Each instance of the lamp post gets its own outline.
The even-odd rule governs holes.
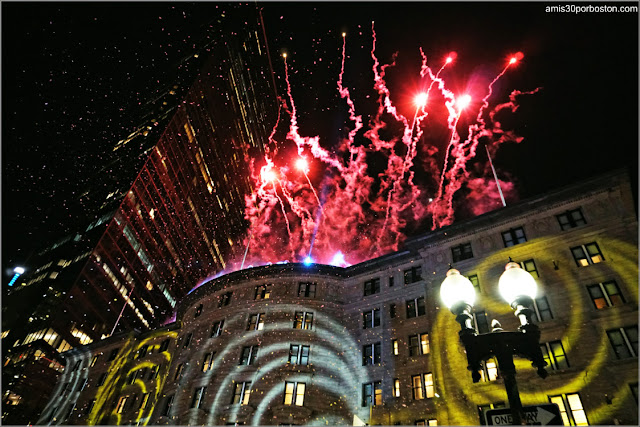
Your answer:
[[[516,372],[512,357],[515,355],[529,359],[541,378],[545,378],[548,374],[544,368],[547,364],[544,360],[539,344],[540,330],[531,320],[533,299],[536,295],[537,285],[533,277],[510,258],[499,281],[499,290],[502,297],[510,304],[521,323],[517,332],[507,332],[498,326],[493,328],[491,332],[478,335],[472,325],[471,309],[476,297],[473,284],[456,269],[450,268],[440,290],[441,298],[444,304],[452,311],[461,327],[459,335],[467,354],[468,368],[471,372],[474,384],[480,380],[481,362],[495,356],[504,381],[512,416],[513,425],[522,425],[524,416],[515,376]]]

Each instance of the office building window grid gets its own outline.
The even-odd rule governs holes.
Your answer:
[[[623,304],[626,302],[616,282],[612,280],[607,282],[590,285],[587,288],[590,297],[596,309],[602,309],[606,307],[610,307]]]
[[[523,227],[518,227],[516,228],[512,228],[508,230],[501,233],[503,241],[505,247],[509,247],[514,246],[521,243],[525,243],[527,241],[525,233]]]
[[[380,326],[380,309],[376,308],[363,313],[363,329],[373,328]]]
[[[296,329],[311,330],[313,325],[313,321],[314,315],[312,312],[294,312],[294,319],[293,328]]]
[[[602,262],[605,259],[596,241],[578,246],[570,248],[574,258],[574,259],[579,267],[584,267]]]
[[[570,210],[556,216],[560,226],[563,231],[580,226],[586,224],[581,208]]]
[[[618,359],[624,359],[638,356],[638,325],[630,326],[613,329],[606,331],[614,351]]]
[[[543,342],[540,346],[544,359],[548,365],[551,369],[556,370],[565,369],[569,367],[569,363],[563,346],[561,340],[544,343]]]
[[[549,401],[558,405],[564,425],[580,426],[589,425],[586,413],[582,404],[579,393],[570,393],[566,394],[549,396]]]
[[[427,333],[422,333],[409,336],[409,355],[411,356],[424,355],[429,353],[430,346],[429,341],[429,337]]]

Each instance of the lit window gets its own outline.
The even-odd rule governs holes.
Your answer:
[[[602,262],[604,258],[596,242],[586,244],[570,248],[576,262],[578,266],[583,267],[594,264]]]
[[[194,313],[194,318],[196,318],[200,316],[202,312],[203,308],[203,304],[199,304]]]
[[[381,381],[377,381],[373,382],[362,384],[362,406],[377,406],[382,405],[382,394]]]
[[[177,381],[181,379],[184,368],[184,366],[183,364],[179,364],[176,370],[174,378],[174,381]]]
[[[625,300],[618,287],[616,281],[605,282],[587,286],[588,291],[595,307],[599,309],[616,305],[624,304]]]
[[[303,329],[308,330],[312,329],[313,321],[313,313],[309,312],[295,312],[294,315],[293,329]]]
[[[309,361],[309,356],[310,348],[308,345],[304,345],[292,344],[290,346],[289,357],[288,362],[292,364],[303,365],[308,365]]]
[[[568,426],[573,425],[579,426],[584,425],[589,425],[588,420],[579,395],[578,393],[573,393],[571,394],[565,394],[553,396],[549,396],[550,402],[558,405],[564,425]]]
[[[481,293],[478,276],[474,274],[475,275],[469,275],[468,278],[469,280],[473,285],[477,293]]]
[[[404,283],[407,284],[415,283],[416,282],[422,280],[422,268],[421,266],[417,266],[406,270],[404,270]]]
[[[496,359],[492,358],[481,363],[482,368],[480,372],[481,376],[481,380],[486,382],[495,381],[498,377],[498,369]]]
[[[452,248],[452,254],[453,262],[457,262],[468,259],[473,258],[473,252],[470,243],[466,243]]]
[[[271,290],[269,285],[261,285],[256,287],[255,296],[255,300],[269,299],[270,297]]]
[[[630,326],[608,330],[607,333],[616,355],[618,359],[634,357],[638,357],[638,328],[636,324],[635,326]]]
[[[306,384],[298,382],[285,382],[284,404],[287,405],[303,406],[305,394]]]
[[[527,271],[528,272],[535,278],[540,278],[539,273],[536,267],[535,261],[533,259],[529,259],[519,263],[523,270]]]
[[[307,282],[299,282],[298,292],[298,296],[301,297],[305,297],[314,298],[316,294],[316,285],[315,283]]]
[[[552,342],[544,343],[540,345],[544,360],[546,361],[548,365],[554,370],[565,369],[569,367],[568,358],[567,360],[566,354],[562,345],[561,341],[554,341]]]
[[[476,333],[480,334],[489,333],[489,326],[486,312],[480,310],[482,309],[479,309],[473,313],[473,317]]]
[[[126,403],[128,399],[128,396],[121,396],[118,401],[116,408],[116,412],[119,414],[122,414],[124,410]]]
[[[425,315],[426,311],[425,310],[425,297],[419,297],[411,300],[406,300],[406,312],[407,318],[412,318],[420,316]]]
[[[421,400],[426,398],[430,398],[434,397],[435,393],[434,388],[433,377],[432,373],[427,373],[423,374],[417,375],[412,376],[413,400]]]
[[[232,292],[227,292],[223,294],[220,297],[218,308],[229,305],[232,296]]]
[[[197,388],[196,388],[193,395],[191,404],[191,408],[200,408],[204,395],[206,391],[206,387],[199,387]]]
[[[224,324],[224,320],[219,320],[221,321],[218,321],[213,324],[211,332],[210,337],[216,337],[220,336],[223,330]]]
[[[562,230],[566,230],[587,224],[580,208],[577,209],[569,210],[562,214],[556,215],[556,217]]]
[[[396,378],[394,379],[393,392],[393,396],[397,398],[400,397],[400,382],[398,378]]]
[[[240,382],[235,384],[235,387],[233,399],[231,403],[234,404],[247,405],[249,401],[250,396],[250,392],[251,382]]]
[[[421,420],[416,420],[414,423],[414,425],[419,426],[437,426],[437,419],[427,419],[429,420],[419,419]]]
[[[518,228],[513,228],[501,233],[502,237],[505,247],[510,247],[527,241],[524,231],[523,227],[516,227]]]
[[[214,352],[210,353],[207,353],[204,358],[203,361],[203,365],[202,370],[203,372],[207,372],[208,370],[212,369],[213,365],[213,362],[215,354]]]
[[[257,356],[258,350],[258,346],[245,346],[242,350],[239,365],[252,365],[255,360]]]
[[[397,356],[399,353],[399,346],[398,341],[397,339],[393,339],[392,342],[393,355]]]
[[[553,319],[553,315],[550,309],[550,306],[546,296],[541,296],[533,300],[533,320],[536,322],[540,322]]]
[[[381,363],[381,342],[376,343],[364,345],[362,350],[363,356],[362,362],[363,366],[366,366]]]
[[[381,292],[380,291],[380,280],[379,278],[375,278],[364,282],[364,296],[367,296]]]
[[[373,309],[369,311],[363,312],[363,328],[366,329],[380,326],[380,309]]]
[[[146,408],[148,404],[151,393],[149,391],[148,393],[144,393],[144,394],[141,399],[140,402],[138,409],[146,409]]]
[[[250,315],[247,330],[262,330],[264,326],[264,313],[257,313],[259,314],[254,314]]]
[[[409,336],[409,355],[414,356],[428,354],[429,352],[429,339],[428,334],[424,333],[422,334],[418,334]]]

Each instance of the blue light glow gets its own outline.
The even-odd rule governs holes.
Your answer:
[[[314,263],[314,260],[309,256],[307,256],[303,261],[304,265],[306,265],[308,266]]]

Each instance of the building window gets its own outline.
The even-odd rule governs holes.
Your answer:
[[[313,312],[294,312],[294,319],[293,328],[298,329],[311,330],[313,325]]]
[[[553,319],[553,316],[546,296],[541,296],[533,300],[533,320],[536,322],[540,322]]]
[[[107,373],[105,372],[106,373],[102,373],[98,379],[98,386],[100,386],[104,385],[105,382],[107,377]]]
[[[389,287],[393,287],[394,285],[394,276],[389,276],[388,281],[388,285]]]
[[[480,334],[489,333],[489,326],[486,312],[482,311],[477,311],[473,313],[473,317],[476,333]]]
[[[136,359],[139,359],[145,357],[147,353],[149,345],[143,345],[138,351],[136,357]]]
[[[159,366],[157,365],[151,368],[149,376],[149,380],[151,380],[156,379],[159,373]]]
[[[475,274],[473,275],[468,276],[469,281],[472,283],[477,293],[481,293],[478,276]]]
[[[203,372],[207,372],[208,370],[212,369],[214,360],[215,352],[211,352],[213,353],[207,353],[204,358],[203,361],[203,365],[202,370]]]
[[[118,401],[116,408],[116,413],[121,414],[125,411],[124,410],[126,403],[128,399],[128,396],[121,396]]]
[[[406,300],[406,312],[407,318],[412,318],[420,316],[425,315],[425,297],[419,297],[411,300]]]
[[[429,352],[429,339],[428,334],[424,333],[422,334],[418,334],[409,336],[409,355],[414,356],[428,354]]]
[[[251,382],[239,382],[235,384],[234,396],[231,404],[247,405],[249,401],[250,394],[250,390]]]
[[[193,395],[191,404],[191,408],[194,408],[199,409],[201,405],[204,395],[206,391],[206,387],[199,387],[197,388],[196,388]]]
[[[413,393],[413,400],[421,400],[426,398],[430,398],[434,397],[435,391],[434,393],[433,375],[430,373],[424,373],[426,374],[415,375],[411,377]]]
[[[255,346],[249,346],[243,347],[241,354],[239,365],[252,365],[255,360],[257,356],[258,351],[258,347],[257,345]]]
[[[624,304],[625,300],[618,287],[616,281],[605,282],[587,286],[588,291],[596,309],[600,309],[617,305]]]
[[[363,346],[362,354],[363,354],[362,364],[365,366],[381,363],[381,345],[380,341],[375,343],[369,344]]]
[[[419,426],[437,426],[437,419],[429,419],[427,420],[423,419],[419,419],[421,420],[416,420],[414,423],[414,425]]]
[[[586,224],[583,214],[580,208],[572,210],[569,210],[562,214],[556,215],[556,217],[562,230],[565,230],[577,227]]]
[[[164,408],[161,414],[163,416],[169,416],[172,406],[174,398],[174,394],[167,396]]]
[[[192,333],[189,333],[185,338],[183,345],[183,348],[187,348],[190,346],[193,335]]]
[[[364,282],[364,296],[375,294],[380,292],[380,280],[379,278],[375,278]]]
[[[561,341],[558,340],[541,344],[540,346],[544,359],[550,367],[554,370],[567,369],[569,365],[567,357],[563,347]]]
[[[174,377],[174,381],[177,381],[181,379],[184,368],[184,364],[179,364],[176,370]]]
[[[232,292],[226,292],[220,296],[219,305],[218,303],[218,308],[229,305],[232,296]]]
[[[289,357],[288,362],[292,364],[303,365],[308,365],[309,359],[310,346],[304,345],[292,344],[290,346]]]
[[[298,292],[298,296],[300,297],[304,297],[313,298],[316,296],[316,283],[306,282],[299,282]]]
[[[598,263],[602,262],[604,258],[596,242],[592,242],[587,244],[574,247],[571,248],[571,251],[576,262],[579,267],[584,267],[589,265]]]
[[[255,330],[262,330],[264,326],[264,313],[259,313],[257,314],[251,314],[249,318],[249,323],[248,321],[247,329],[248,331]]]
[[[96,399],[92,399],[87,407],[85,412],[85,416],[89,415],[94,407],[96,402]]]
[[[401,397],[400,396],[400,382],[398,378],[395,378],[393,381],[393,396],[397,398]]]
[[[171,340],[167,339],[162,342],[160,347],[159,352],[163,352],[168,350],[168,348],[170,341]]]
[[[139,403],[138,409],[146,409],[147,406],[150,398],[151,392],[146,392],[148,393],[144,393],[140,401],[140,405]]]
[[[615,353],[618,359],[621,359],[633,357],[637,357],[638,353],[638,328],[636,324],[635,326],[630,326],[608,330],[607,334],[613,347]]]
[[[94,367],[96,363],[100,356],[99,353],[98,355],[94,355],[92,358],[91,362],[90,363],[90,367]]]
[[[524,231],[523,227],[516,227],[518,228],[513,228],[501,233],[505,248],[506,247],[510,247],[527,241]]]
[[[395,318],[396,316],[396,305],[397,304],[393,303],[389,305],[389,310],[390,318]]]
[[[565,394],[553,396],[549,396],[549,401],[558,405],[564,425],[573,425],[578,426],[585,425],[589,425],[588,420],[579,395],[578,393],[574,393],[570,394]]]
[[[394,356],[397,356],[399,353],[399,346],[398,341],[397,339],[393,339],[392,342],[392,351]]]
[[[108,359],[108,361],[114,361],[119,351],[119,348],[117,348],[112,350]]]
[[[270,285],[266,285],[261,285],[256,287],[255,296],[254,300],[270,299],[271,289]]]
[[[284,403],[286,405],[303,406],[305,394],[306,384],[299,382],[285,382]]]
[[[422,271],[422,267],[421,266],[417,266],[411,268],[404,271],[404,281],[405,285],[408,284],[414,283],[423,279],[421,275]]]
[[[366,329],[380,326],[380,309],[373,309],[369,311],[363,312],[363,328]]]
[[[195,318],[199,317],[202,313],[203,309],[203,304],[199,304],[194,313],[194,318]]]
[[[453,262],[457,262],[468,259],[473,258],[473,254],[470,242],[452,248],[452,254]]]
[[[223,330],[224,324],[224,320],[220,320],[220,321],[215,322],[212,326],[210,337],[219,337],[221,334]]]
[[[377,381],[373,382],[362,384],[362,406],[377,406],[382,405],[382,394],[381,381]]]
[[[482,368],[480,372],[481,374],[481,380],[485,382],[495,381],[499,375],[497,363],[494,357],[481,363]]]
[[[528,259],[530,260],[521,261],[523,262],[519,263],[522,269],[528,272],[535,278],[540,278],[539,273],[536,267],[535,261],[532,259]]]

